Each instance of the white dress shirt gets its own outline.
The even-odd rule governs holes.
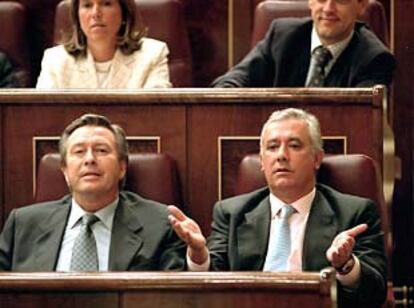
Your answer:
[[[99,267],[99,271],[108,271],[109,254],[113,221],[119,198],[95,213],[91,213],[98,217],[100,220],[93,224],[91,228],[96,241]],[[86,213],[73,198],[71,204],[71,209],[68,221],[65,230],[61,246],[57,264],[56,271],[66,272],[70,271],[70,267],[74,242],[81,228],[81,217]]]
[[[108,60],[110,61],[102,62],[95,62],[95,66],[97,79],[99,89],[100,88],[108,88],[109,83],[110,69],[111,69],[113,60]]]

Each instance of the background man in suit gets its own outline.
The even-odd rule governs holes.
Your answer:
[[[355,21],[365,10],[369,0],[308,0],[312,18],[281,18],[273,21],[264,39],[256,45],[243,60],[224,75],[218,78],[211,85],[215,87],[292,87],[315,86],[338,87],[363,87],[378,84],[390,85],[392,79],[392,75],[395,65],[395,60],[388,50],[376,36],[364,24]],[[311,84],[311,73],[315,60],[315,51],[322,45],[330,51],[330,59],[324,68],[324,82],[320,85]]]
[[[121,127],[114,125],[105,117],[92,114],[85,114],[71,123],[64,131],[59,144],[59,148],[62,159],[62,170],[72,194],[59,200],[23,207],[12,211],[0,236],[0,270],[23,271],[73,271],[73,259],[78,255],[75,250],[77,236],[81,234],[82,218],[86,214],[93,214],[99,219],[91,227],[97,250],[97,271],[154,270],[185,270],[185,243],[177,237],[168,220],[168,211],[166,206],[143,198],[131,192],[121,191],[119,187],[126,173],[128,158],[128,147],[124,131]]]
[[[6,55],[2,52],[0,52],[0,88],[9,88],[18,87],[19,85],[12,65],[10,61]]]
[[[276,230],[282,223],[281,210],[286,204],[294,208],[294,213],[288,218],[290,246],[284,271],[317,271],[328,266],[336,267],[339,290],[339,304],[343,307],[377,307],[384,301],[386,293],[386,260],[380,220],[374,203],[370,200],[340,193],[327,186],[316,183],[316,171],[320,166],[323,156],[322,144],[319,123],[316,117],[302,110],[290,108],[273,113],[263,127],[261,135],[261,163],[268,187],[249,193],[218,202],[214,207],[212,231],[207,244],[197,224],[176,208],[170,205],[170,221],[179,235],[188,245],[188,257],[202,269],[223,270],[272,270],[273,257],[271,252],[280,240],[276,235]],[[289,249],[280,249],[284,252]]]

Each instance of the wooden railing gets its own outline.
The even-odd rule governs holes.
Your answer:
[[[222,272],[208,272],[204,273],[188,272],[172,273],[168,272],[127,272],[95,273],[80,274],[76,273],[0,273],[0,307],[16,308],[21,307],[41,308],[58,307],[85,308],[89,307],[112,308],[146,307],[155,308],[225,308],[236,307],[240,308],[295,307],[336,307],[336,284],[334,271],[330,269],[325,269],[320,272],[304,273]]]

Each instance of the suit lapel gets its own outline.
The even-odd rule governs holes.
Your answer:
[[[329,264],[325,256],[327,250],[331,244],[338,230],[337,220],[335,218],[335,214],[330,207],[328,202],[321,192],[317,188],[315,198],[312,205],[305,232],[305,236],[303,246],[302,269],[306,271],[311,270],[318,270],[329,265]]]
[[[325,87],[336,87],[340,86],[345,87],[353,78],[351,77],[356,75],[354,71],[357,66],[359,66],[354,64],[359,63],[360,52],[359,54],[358,49],[359,34],[355,31],[353,36],[347,47],[346,47],[332,67],[328,75],[325,80]],[[353,65],[349,65],[352,63]]]
[[[39,271],[54,271],[55,269],[60,249],[63,236],[70,210],[71,198],[70,196],[64,198],[58,206],[48,216],[44,218],[44,222],[40,229],[39,235],[33,244],[34,250],[33,254],[34,256],[35,268]]]
[[[244,220],[237,228],[237,239],[236,246],[238,250],[238,255],[234,259],[237,263],[230,267],[239,270],[262,270],[266,254],[269,235],[270,223],[270,205],[269,198],[267,195],[253,211],[249,212],[245,215]]]
[[[132,204],[127,201],[120,194],[120,201],[115,214],[110,247],[109,266],[109,270],[120,271],[128,270],[131,261],[143,244],[143,239],[140,237],[139,232],[142,228],[142,226],[139,222],[139,218],[136,212],[132,210]]]
[[[72,75],[70,75],[70,83],[74,87],[80,86],[83,88],[98,88],[98,82],[96,70],[92,54],[88,50],[86,58],[81,58],[76,60]],[[134,62],[134,56],[124,56],[121,51],[117,50],[115,53],[108,78],[109,82],[107,86],[109,88],[125,88],[131,78],[133,70],[130,64]]]
[[[290,76],[291,76],[290,86],[295,86],[302,87],[305,85],[307,74],[309,68],[310,62],[310,42],[306,45],[302,45],[301,49],[302,47],[303,52],[300,52],[295,60],[296,63],[292,66],[293,69]]]
[[[284,78],[278,81],[284,86],[293,87],[303,87],[305,84],[308,71],[310,63],[311,53],[310,54],[311,41],[312,23],[310,18],[298,31],[294,40],[291,42],[295,42],[289,46],[287,50],[289,61],[284,61],[286,65],[285,68],[286,72]]]
[[[80,58],[75,61],[75,67],[73,71],[72,79],[72,83],[75,87],[80,86],[83,88],[98,88],[98,83],[94,61],[92,55],[88,49],[86,58]]]
[[[115,53],[112,65],[110,70],[109,77],[110,82],[108,86],[111,88],[125,88],[132,75],[132,68],[130,67],[130,63],[135,61],[134,60],[133,56],[127,56],[123,55],[121,51],[117,50]]]

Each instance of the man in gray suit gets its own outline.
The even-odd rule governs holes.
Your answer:
[[[85,114],[72,122],[64,131],[60,139],[59,148],[62,159],[62,170],[71,193],[59,200],[24,207],[13,210],[7,220],[0,238],[0,271],[72,271],[78,267],[73,267],[73,262],[79,255],[76,243],[82,232],[82,217],[93,214],[95,222],[88,231],[91,239],[91,230],[96,243],[94,251],[94,271],[185,270],[185,243],[177,237],[168,220],[168,211],[166,206],[143,198],[131,192],[120,191],[120,187],[126,172],[128,159],[128,146],[123,128],[111,123],[106,117],[92,114]]]
[[[278,250],[287,255],[285,271],[318,271],[327,266],[332,266],[337,269],[338,293],[338,302],[341,307],[378,307],[385,299],[387,285],[386,281],[387,265],[380,219],[377,213],[375,204],[370,200],[340,193],[325,185],[317,184],[315,174],[322,161],[323,153],[319,123],[315,116],[299,109],[290,108],[273,113],[263,127],[261,135],[260,153],[262,167],[268,186],[253,192],[220,201],[214,206],[212,230],[207,242],[196,223],[174,207],[170,206],[170,221],[181,238],[188,243],[188,258],[202,269],[222,270],[227,271],[272,270],[273,257],[271,252],[279,241],[283,242],[286,236],[281,240],[276,231],[282,224],[281,209],[289,204],[294,210],[288,221],[288,234],[290,248]]]

